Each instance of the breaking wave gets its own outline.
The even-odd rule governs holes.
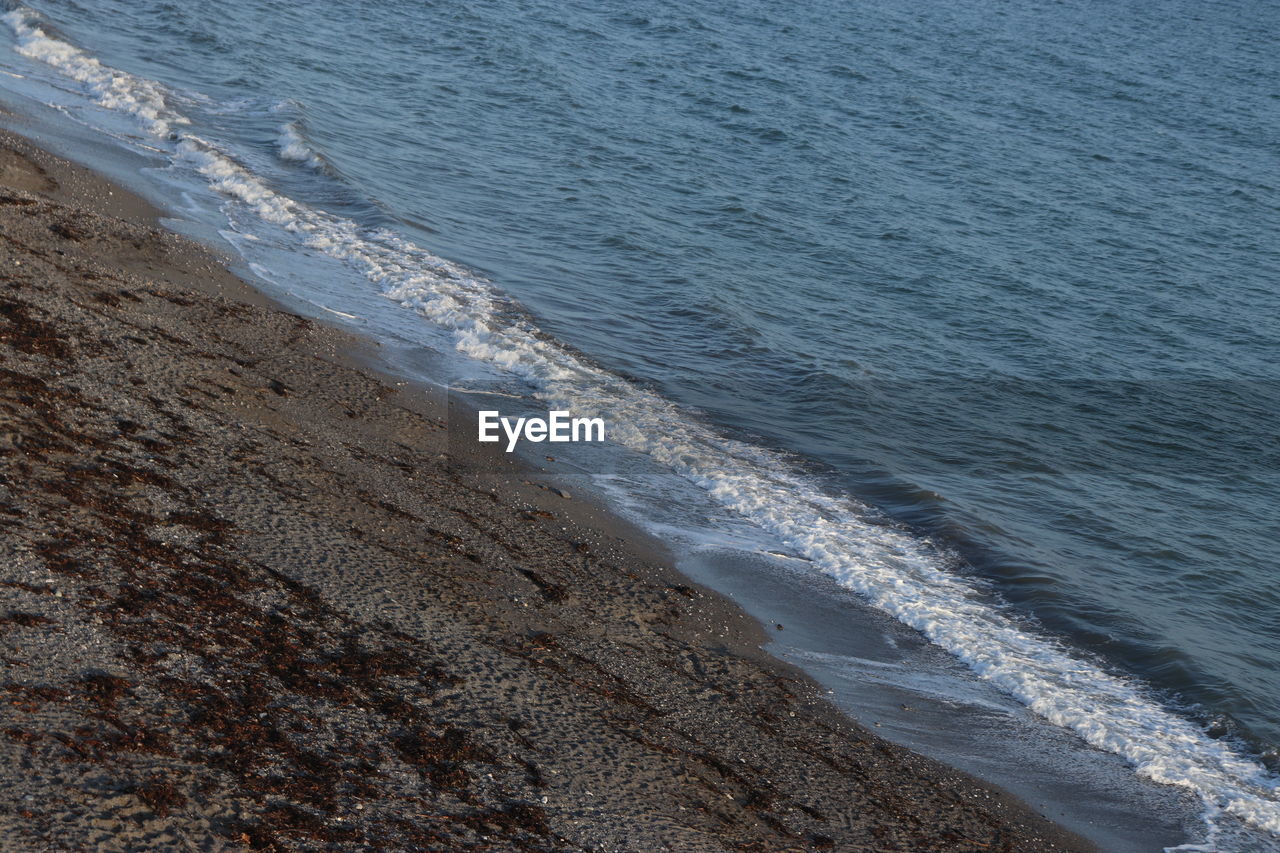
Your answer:
[[[322,171],[327,167],[324,160],[314,149],[305,135],[298,121],[292,121],[281,126],[279,135],[277,139],[277,145],[280,157],[285,160],[302,163],[314,169]]]

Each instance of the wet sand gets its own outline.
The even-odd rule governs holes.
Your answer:
[[[733,604],[675,574],[661,546],[586,502],[551,489],[543,474],[495,452],[462,453],[449,439],[450,403],[362,367],[360,340],[274,307],[205,250],[156,226],[156,212],[132,195],[11,135],[0,136],[0,679],[0,848],[19,850],[655,850],[1040,851],[1090,848],[994,788],[880,739],[839,714],[805,676],[760,651],[764,631]]]

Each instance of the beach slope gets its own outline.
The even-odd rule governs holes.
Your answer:
[[[0,759],[0,848],[16,850],[696,850],[1038,851],[1087,849],[1014,800],[966,776],[882,741],[840,715],[805,677],[760,652],[763,633],[732,604],[669,570],[660,549],[598,508],[549,488],[543,472],[494,455],[450,453],[448,403],[363,368],[356,354],[372,346],[276,307],[228,272],[213,254],[157,226],[154,211],[125,191],[10,134],[0,137]]]

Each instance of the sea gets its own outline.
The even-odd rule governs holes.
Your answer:
[[[607,419],[607,447],[567,449],[555,470],[666,540],[682,569],[735,597],[766,623],[786,617],[773,650],[814,673],[855,716],[893,738],[994,780],[1110,850],[1280,851],[1280,5],[1260,0],[870,0],[603,2],[532,0],[0,0],[0,101],[163,206],[172,225],[225,251],[239,270],[280,301],[378,340],[393,370],[515,412],[561,408]]]

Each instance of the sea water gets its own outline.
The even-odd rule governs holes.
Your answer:
[[[496,3],[50,0],[9,5],[1,64],[10,85],[147,159],[146,179],[186,201],[178,212],[233,249],[259,280],[404,350],[457,356],[431,365],[440,379],[537,399],[537,407],[607,417],[609,440],[633,461],[596,472],[598,485],[657,528],[700,532],[674,540],[774,553],[906,625],[966,665],[972,676],[1153,780],[1194,792],[1222,849],[1280,845],[1277,749],[1280,745],[1280,430],[1280,236],[1280,9],[1270,3],[884,2]]]

